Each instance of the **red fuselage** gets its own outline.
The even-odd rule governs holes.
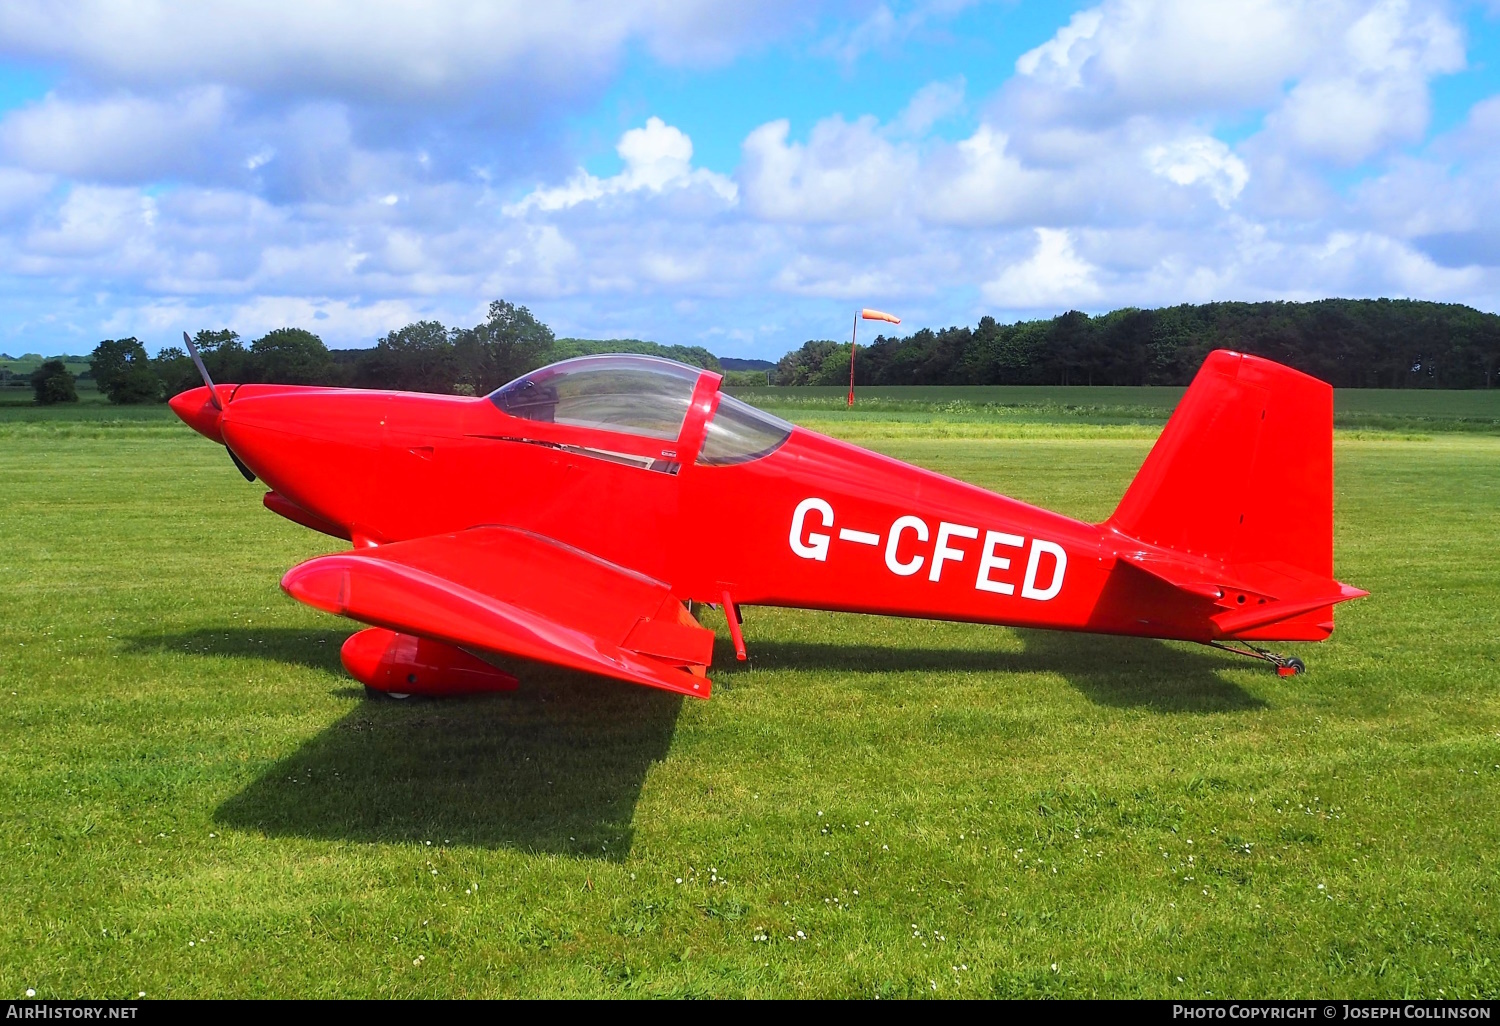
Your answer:
[[[1224,636],[1209,618],[1225,607],[1136,569],[1143,559],[1208,565],[1211,561],[1128,537],[1111,525],[1083,523],[798,427],[767,454],[726,465],[703,465],[697,460],[719,401],[718,376],[704,371],[675,440],[512,416],[486,398],[277,386],[218,386],[226,400],[222,415],[208,407],[206,387],[176,397],[173,408],[200,431],[222,441],[274,491],[266,505],[304,524],[352,539],[356,546],[381,545],[496,524],[534,532],[670,585],[677,598],[717,604],[726,593],[738,604],[785,606],[1204,641]],[[1327,606],[1238,633],[1238,637],[1319,641],[1332,629]]]

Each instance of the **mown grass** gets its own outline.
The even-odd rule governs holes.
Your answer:
[[[853,437],[911,437],[925,429],[941,437],[1037,437],[1050,429],[1056,437],[1076,437],[1094,427],[1113,426],[1116,437],[1153,437],[1185,390],[1173,387],[1063,386],[889,386],[858,389],[856,407],[846,408],[847,391],[840,387],[817,387],[732,389],[741,398],[793,420],[837,433],[839,424]],[[1335,423],[1338,430],[1419,433],[1446,431],[1500,434],[1500,389],[1463,391],[1339,389],[1335,391]]]
[[[285,567],[334,545],[267,513],[220,450],[166,419],[22,420],[0,416],[0,979],[0,994],[123,996],[836,995],[1493,996],[1500,987],[1497,844],[1500,840],[1500,650],[1494,614],[1500,565],[1500,439],[1452,432],[1413,442],[1378,433],[1337,442],[1338,574],[1374,594],[1342,609],[1332,641],[1297,648],[1311,672],[1290,680],[1195,646],[757,608],[746,615],[751,662],[736,664],[720,621],[713,700],[701,703],[544,669],[511,696],[413,705],[367,702],[338,667],[337,648],[352,627],[292,603],[275,585]],[[1107,515],[1151,443],[1101,427],[1091,438],[875,438],[883,451],[1086,519]]]

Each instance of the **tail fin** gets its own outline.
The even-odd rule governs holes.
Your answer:
[[[1209,355],[1107,524],[1140,541],[1235,565],[1271,562],[1287,564],[1317,578],[1332,579],[1332,387],[1279,363],[1219,349]]]

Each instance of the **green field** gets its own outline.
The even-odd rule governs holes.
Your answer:
[[[1340,609],[1338,633],[1325,644],[1294,646],[1310,673],[1291,679],[1197,646],[758,608],[746,613],[749,665],[736,664],[720,619],[713,700],[702,702],[543,669],[512,695],[422,704],[370,703],[338,667],[337,648],[352,626],[292,603],[276,586],[285,567],[337,544],[274,517],[219,450],[155,409],[0,410],[0,981],[4,996],[326,996],[649,995],[714,996],[1495,996],[1500,989],[1500,516],[1500,433],[1439,423],[1500,419],[1500,408],[1484,393],[1396,393],[1351,411],[1374,417],[1337,441],[1337,573],[1374,594]],[[845,413],[802,395],[769,404],[902,458],[1087,519],[1107,515],[1143,457],[1171,396],[1085,396],[1073,389],[1023,400],[938,393]]]
[[[846,408],[847,390],[841,387],[760,387],[731,389],[737,397],[828,433],[860,438],[893,437],[1007,438],[1057,434],[1072,426],[1075,434],[1095,435],[1104,426],[1117,437],[1154,438],[1185,389],[1162,386],[900,386],[860,388],[854,408]],[[1500,390],[1395,390],[1339,389],[1335,391],[1335,423],[1338,430],[1416,433],[1459,431],[1500,434]]]

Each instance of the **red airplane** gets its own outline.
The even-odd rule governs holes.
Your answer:
[[[172,410],[196,431],[225,446],[246,477],[270,485],[263,504],[298,524],[353,542],[353,549],[304,561],[283,576],[283,590],[308,605],[370,625],[343,645],[342,663],[373,695],[444,695],[514,688],[515,660],[543,662],[706,699],[714,636],[691,612],[697,604],[722,605],[738,658],[745,659],[740,609],[744,604],[807,608],[1193,641],[1266,660],[1285,676],[1304,670],[1300,660],[1265,651],[1259,642],[1323,640],[1333,629],[1333,604],[1368,594],[1332,577],[1332,389],[1321,381],[1264,359],[1221,350],[1210,354],[1112,516],[1098,525],[1081,522],[784,422],[720,391],[721,375],[666,360],[632,355],[589,356],[544,366],[480,398],[271,384],[214,385],[188,340],[206,384],[173,397]]]

